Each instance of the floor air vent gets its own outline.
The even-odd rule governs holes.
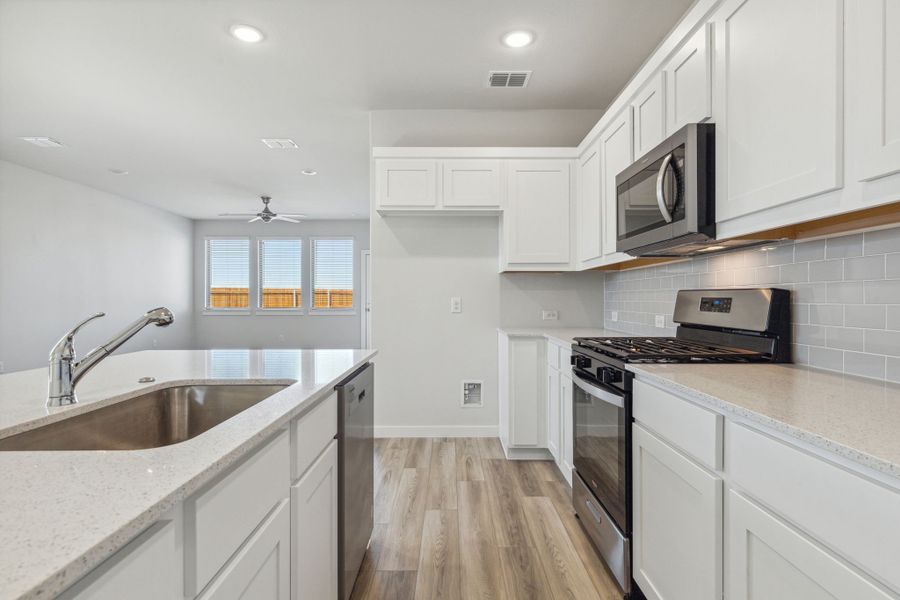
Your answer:
[[[482,386],[482,381],[463,381],[462,386],[462,394],[461,405],[464,407],[483,407]]]
[[[522,88],[526,86],[531,76],[531,71],[490,71],[488,79],[488,87],[515,88]]]

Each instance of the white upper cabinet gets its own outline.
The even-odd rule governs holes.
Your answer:
[[[578,228],[577,232],[578,248],[578,260],[582,267],[584,263],[601,258],[603,253],[601,237],[602,220],[601,213],[601,197],[600,150],[599,143],[595,143],[588,148],[578,161],[578,173],[577,177],[578,189]]]
[[[842,0],[727,0],[714,15],[716,56],[715,74],[717,139],[716,151],[717,221],[723,221],[836,189],[842,185],[842,87],[843,25]]]
[[[446,208],[490,208],[497,209],[501,208],[501,161],[488,159],[450,159],[442,161],[442,206]]]
[[[525,269],[564,270],[569,267],[571,252],[571,218],[570,159],[549,160],[524,159],[509,161],[508,166],[508,192],[507,205],[502,218],[503,240],[503,256],[500,263],[504,270]]]
[[[633,162],[632,125],[632,113],[629,106],[621,114],[611,121],[600,137],[601,179],[602,203],[602,247],[604,256],[616,254],[617,222],[617,199],[615,178],[617,174],[626,168]]]
[[[900,171],[900,0],[858,0],[851,5],[853,12],[848,15],[848,23],[852,23],[855,49],[856,89],[852,91],[853,98],[847,100],[855,103],[859,121],[857,136],[857,179],[870,180]]]
[[[712,58],[710,26],[704,25],[694,33],[681,49],[666,64],[663,71],[664,75],[666,98],[666,136],[671,135],[686,124],[703,122],[712,116]]]
[[[634,157],[640,157],[652,149],[665,139],[665,74],[661,72],[651,77],[649,81],[638,94],[632,103],[632,110],[634,122]]]
[[[437,208],[437,185],[436,178],[437,161],[428,159],[380,159],[376,163],[377,208]]]

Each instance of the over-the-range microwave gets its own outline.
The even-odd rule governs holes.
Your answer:
[[[616,178],[617,202],[617,251],[626,252],[634,256],[688,256],[705,250],[715,238],[715,125],[703,123],[686,125],[619,174]]]

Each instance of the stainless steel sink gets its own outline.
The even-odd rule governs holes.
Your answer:
[[[0,440],[0,451],[79,450],[129,450],[153,448],[175,444],[195,437],[287,387],[283,385],[236,384],[232,385],[201,385],[172,387],[158,390],[8,437]]]

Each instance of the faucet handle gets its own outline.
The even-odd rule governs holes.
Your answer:
[[[76,325],[57,342],[51,350],[50,356],[52,361],[54,357],[63,358],[74,359],[74,352],[73,341],[74,337],[83,326],[96,319],[105,316],[105,312],[100,312],[86,318]]]

